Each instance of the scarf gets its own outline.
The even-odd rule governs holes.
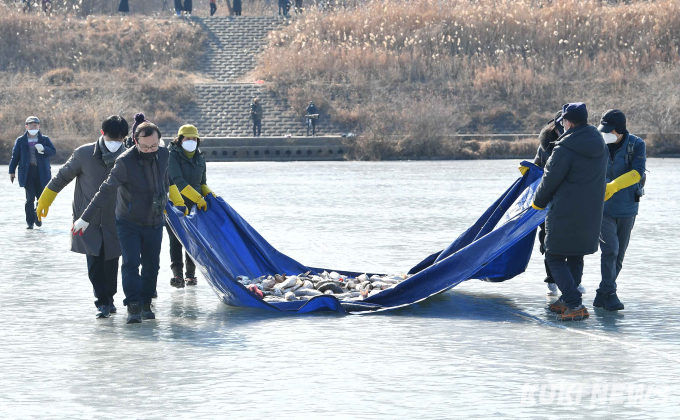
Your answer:
[[[108,169],[111,169],[113,166],[117,157],[126,149],[122,146],[115,152],[110,152],[106,146],[102,135],[99,139],[97,145],[101,153],[103,162],[104,162]]]

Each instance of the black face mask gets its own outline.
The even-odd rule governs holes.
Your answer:
[[[138,149],[139,154],[141,158],[149,162],[152,162],[155,158],[157,155],[157,151],[151,152],[142,152]]]

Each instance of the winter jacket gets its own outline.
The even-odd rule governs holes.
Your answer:
[[[253,120],[258,121],[262,120],[263,116],[263,108],[261,104],[251,104],[251,118],[253,118]]]
[[[169,161],[169,175],[171,184],[176,185],[180,192],[189,185],[200,194],[201,190],[201,185],[206,184],[206,163],[202,153],[197,149],[192,159],[188,158],[181,147],[173,143],[169,147],[170,156]],[[183,195],[184,201],[188,205],[194,202],[188,198]]]
[[[545,208],[551,203],[546,219],[546,253],[570,256],[585,255],[597,252],[604,204],[605,182],[608,154],[603,138],[594,126],[584,125],[569,130],[560,137],[544,169],[544,174],[535,194],[534,203],[537,207]]]
[[[142,226],[157,226],[164,223],[164,209],[167,199],[170,184],[168,173],[169,153],[167,148],[159,147],[156,158],[151,162],[147,161],[141,157],[137,147],[133,147],[125,151],[117,158],[109,176],[99,189],[81,217],[84,221],[92,223],[98,211],[108,204],[110,198],[117,193],[116,210],[116,219],[123,219]]]
[[[24,135],[16,139],[13,149],[11,159],[9,163],[9,173],[14,174],[18,166],[19,173],[17,178],[21,187],[25,187],[30,165],[30,156],[31,150],[28,141],[28,135],[27,131]],[[38,143],[44,147],[44,154],[36,153],[36,157],[40,180],[41,190],[47,185],[51,177],[51,168],[49,158],[56,154],[56,150],[49,138],[38,132]]]
[[[319,112],[317,108],[314,104],[310,105],[306,108],[306,114],[309,115],[318,114]]]
[[[555,142],[559,137],[558,133],[556,132],[554,120],[552,120],[542,129],[539,135],[539,146],[533,163],[542,168],[544,168],[555,146]]]
[[[72,208],[74,221],[80,218],[102,184],[109,176],[111,169],[103,162],[101,148],[103,140],[78,147],[69,159],[52,179],[46,187],[59,194],[73,179],[76,179]],[[110,195],[102,208],[96,211],[90,220],[90,224],[82,235],[71,235],[71,251],[98,257],[103,243],[106,261],[121,256],[121,250],[117,234],[115,222],[116,195]],[[121,146],[116,154],[120,155],[126,150]]]
[[[627,133],[620,148],[615,152],[613,160],[607,148],[608,161],[606,179],[607,183],[632,170],[636,170],[641,177],[645,174],[646,166],[646,146],[644,140],[636,136]],[[641,189],[640,184],[635,184],[617,192],[604,204],[604,215],[611,217],[632,217],[638,215],[639,202],[636,201],[636,192]],[[633,142],[633,155],[627,158],[628,152],[629,142]],[[630,164],[625,164],[628,159]]]

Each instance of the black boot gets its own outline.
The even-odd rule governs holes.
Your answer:
[[[606,295],[604,299],[604,304],[603,306],[605,310],[610,311],[616,311],[624,309],[624,305],[619,299],[615,291],[613,293]]]
[[[128,315],[127,320],[127,324],[140,323],[142,322],[141,311],[141,307],[140,303],[135,302],[127,304]]]
[[[110,310],[109,305],[101,305],[98,307],[98,311],[96,315],[97,318],[109,318],[110,314]]]
[[[596,296],[593,302],[593,306],[596,307],[600,308],[604,307],[605,296],[607,296],[605,294],[598,291],[597,293],[596,291]]]
[[[155,315],[152,310],[150,305],[152,304],[148,303],[142,305],[142,309],[141,314],[142,319],[155,319]]]

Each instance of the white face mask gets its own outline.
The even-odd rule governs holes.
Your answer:
[[[117,141],[104,141],[106,147],[111,153],[115,153],[121,147],[122,143],[123,142]]]
[[[32,136],[32,137],[37,135],[39,131],[40,130],[37,129],[33,130],[27,130],[30,136]]]
[[[193,152],[196,150],[197,146],[197,141],[189,140],[184,140],[182,144],[183,149],[187,151],[188,152]]]
[[[611,133],[601,133],[604,140],[606,144],[609,144],[614,143],[618,140],[617,136]]]

